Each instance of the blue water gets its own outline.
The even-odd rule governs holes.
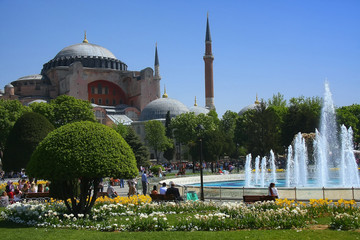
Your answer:
[[[242,187],[245,185],[245,181],[243,180],[236,180],[234,181],[228,181],[212,182],[208,182],[204,183],[204,186],[207,187]],[[276,187],[286,187],[286,184],[285,179],[278,179],[276,182]],[[316,181],[313,179],[308,179],[307,185],[304,187],[316,187]],[[339,179],[332,179],[329,181],[329,185],[332,186],[337,186],[339,183]],[[189,184],[189,186],[200,186],[200,183],[195,183],[197,184]],[[254,185],[249,187],[260,187],[259,185],[257,186]],[[266,182],[265,187],[268,187],[269,183],[267,183]],[[297,186],[300,187],[302,186]]]

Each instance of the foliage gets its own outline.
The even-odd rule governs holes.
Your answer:
[[[235,134],[236,122],[239,117],[237,113],[227,110],[224,114],[220,122],[220,127],[219,125],[220,130],[223,134],[224,139],[223,146],[223,150],[224,154],[234,158],[238,158],[239,154],[239,152],[237,148],[237,144],[238,144],[235,140]]]
[[[339,124],[340,125],[344,124],[347,128],[351,127],[353,129],[354,135],[353,137],[355,142],[359,143],[360,141],[360,105],[358,104],[353,104],[353,105],[341,107],[336,110],[337,118],[337,120]]]
[[[290,106],[288,107],[288,111],[284,118],[284,125],[282,131],[282,145],[286,146],[290,145],[292,141],[294,136],[299,132],[306,133],[310,133],[315,131],[315,128],[318,128],[320,120],[321,111],[321,107],[322,103],[321,98],[316,97],[310,98],[306,98],[302,96],[302,97],[290,99]]]
[[[95,117],[90,102],[83,100],[77,99],[74,97],[66,95],[61,95],[55,99],[51,100],[49,104],[45,103],[34,103],[30,105],[33,111],[42,114],[57,128],[66,124],[79,121],[91,121],[95,122]]]
[[[169,139],[165,135],[165,128],[163,124],[159,121],[155,120],[152,120],[145,123],[145,132],[146,134],[145,139],[150,147],[154,150],[156,159],[158,163],[159,161],[160,153],[162,152],[169,147],[171,143]]]
[[[116,124],[115,124],[111,127],[125,139],[128,133],[129,129],[129,127],[124,125],[125,124],[120,123]]]
[[[170,140],[170,144],[164,152],[163,154],[164,158],[170,161],[173,159],[175,152],[175,146],[173,137],[172,130],[170,126],[171,122],[170,111],[168,111],[166,115],[165,126],[165,134]]]
[[[6,143],[4,154],[3,163],[3,169],[6,171],[10,171],[12,170],[19,171],[23,168],[25,168],[30,159],[31,156],[37,145],[46,137],[48,133],[54,130],[54,126],[43,116],[37,113],[30,112],[22,115],[16,122],[10,133]]]
[[[6,100],[0,99],[0,156],[1,160],[3,157],[3,153],[8,136],[13,126],[19,117],[24,113],[29,111],[31,110],[27,107],[22,105],[20,101],[16,100]]]
[[[57,129],[50,133],[38,146],[32,156],[27,168],[28,174],[35,177],[50,180],[52,184],[50,192],[60,199],[64,200],[68,210],[75,214],[88,214],[96,200],[96,195],[99,190],[100,179],[105,176],[120,178],[132,178],[137,175],[136,161],[134,155],[129,146],[120,135],[110,128],[100,124],[87,121],[68,124]],[[79,191],[79,199],[76,198]],[[56,193],[52,189],[57,189]],[[89,190],[93,187],[93,191]],[[70,197],[70,201],[66,200]]]
[[[287,104],[285,98],[284,100],[284,95],[280,94],[282,93],[277,93],[277,95],[273,94],[273,95],[272,99],[269,99],[267,105],[269,106],[286,107]]]
[[[283,150],[280,144],[281,122],[281,117],[278,113],[275,108],[271,107],[267,107],[265,103],[261,102],[259,106],[255,109],[247,111],[239,117],[236,124],[235,135],[236,142],[237,142],[241,145],[246,147],[247,151],[252,153],[254,156],[259,155],[263,156],[269,152],[272,149],[277,152],[281,152]]]
[[[141,165],[142,166],[146,167],[150,165],[150,153],[148,149],[142,142],[139,137],[131,127],[128,127],[126,137],[124,138],[125,140],[129,145],[133,151],[134,152],[137,165],[139,169]]]
[[[161,168],[163,172],[165,169],[162,165],[153,165],[155,166],[151,166],[150,170],[153,174],[157,175],[158,174],[159,168]]]

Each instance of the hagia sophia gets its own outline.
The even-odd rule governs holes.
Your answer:
[[[167,112],[170,111],[171,117],[190,111],[196,114],[206,113],[215,108],[214,102],[213,65],[213,60],[209,22],[209,17],[207,20],[205,42],[205,53],[203,57],[205,64],[205,79],[206,107],[197,106],[195,98],[195,104],[190,109],[179,101],[168,97],[165,89],[163,95],[160,94],[160,68],[157,45],[155,49],[154,69],[149,67],[136,71],[128,70],[127,64],[116,58],[112,52],[101,46],[89,42],[85,33],[82,43],[75,44],[64,48],[56,54],[54,58],[45,63],[40,73],[22,77],[6,85],[4,91],[0,90],[0,99],[17,99],[26,105],[36,102],[48,102],[60,95],[66,94],[82,100],[87,100],[93,104],[95,115],[98,121],[107,125],[121,123],[129,125],[138,121],[146,121],[156,119],[164,119]]]
[[[164,121],[166,115],[169,110],[171,117],[175,117],[183,113],[190,112],[197,114],[206,113],[215,108],[214,97],[213,63],[212,44],[209,22],[209,17],[207,17],[205,40],[205,53],[203,57],[205,65],[205,107],[198,106],[195,99],[195,105],[189,108],[179,101],[168,97],[164,88],[164,95],[160,95],[160,68],[157,44],[155,50],[154,70],[149,67],[136,71],[128,70],[128,66],[107,49],[101,46],[89,42],[85,33],[82,43],[75,44],[64,48],[56,54],[54,58],[45,63],[40,73],[19,78],[5,86],[4,91],[0,90],[0,99],[17,99],[26,105],[36,102],[48,102],[60,95],[66,94],[82,100],[87,100],[92,103],[96,119],[103,124],[109,125],[121,123],[127,125],[131,125],[143,140],[145,136],[144,122],[155,119]]]

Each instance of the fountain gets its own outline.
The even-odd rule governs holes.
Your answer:
[[[340,136],[336,122],[335,108],[333,102],[328,82],[326,82],[322,109],[321,113],[320,130],[315,129],[316,135],[313,143],[314,147],[315,167],[315,174],[309,177],[309,170],[308,155],[305,140],[300,132],[295,137],[293,145],[288,147],[287,166],[285,180],[285,187],[360,187],[360,182],[357,164],[353,151],[353,133],[351,128],[347,129],[345,126],[341,126],[341,132]],[[276,175],[275,155],[271,149],[270,153],[269,164],[271,171],[269,175],[266,170],[267,162],[266,156],[262,158],[261,164],[260,187],[264,187],[271,182],[278,182]],[[251,174],[246,186],[259,186],[258,181],[259,162],[260,158],[259,155],[255,160],[255,181],[251,181]],[[251,155],[247,155],[247,166],[251,167]],[[252,173],[249,169],[246,172]]]

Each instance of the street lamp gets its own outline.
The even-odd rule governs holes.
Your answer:
[[[196,128],[199,132],[200,151],[200,200],[203,201],[204,201],[204,197],[203,184],[203,171],[202,154],[202,137],[200,133],[201,131],[205,130],[205,129],[202,124],[199,124]]]

